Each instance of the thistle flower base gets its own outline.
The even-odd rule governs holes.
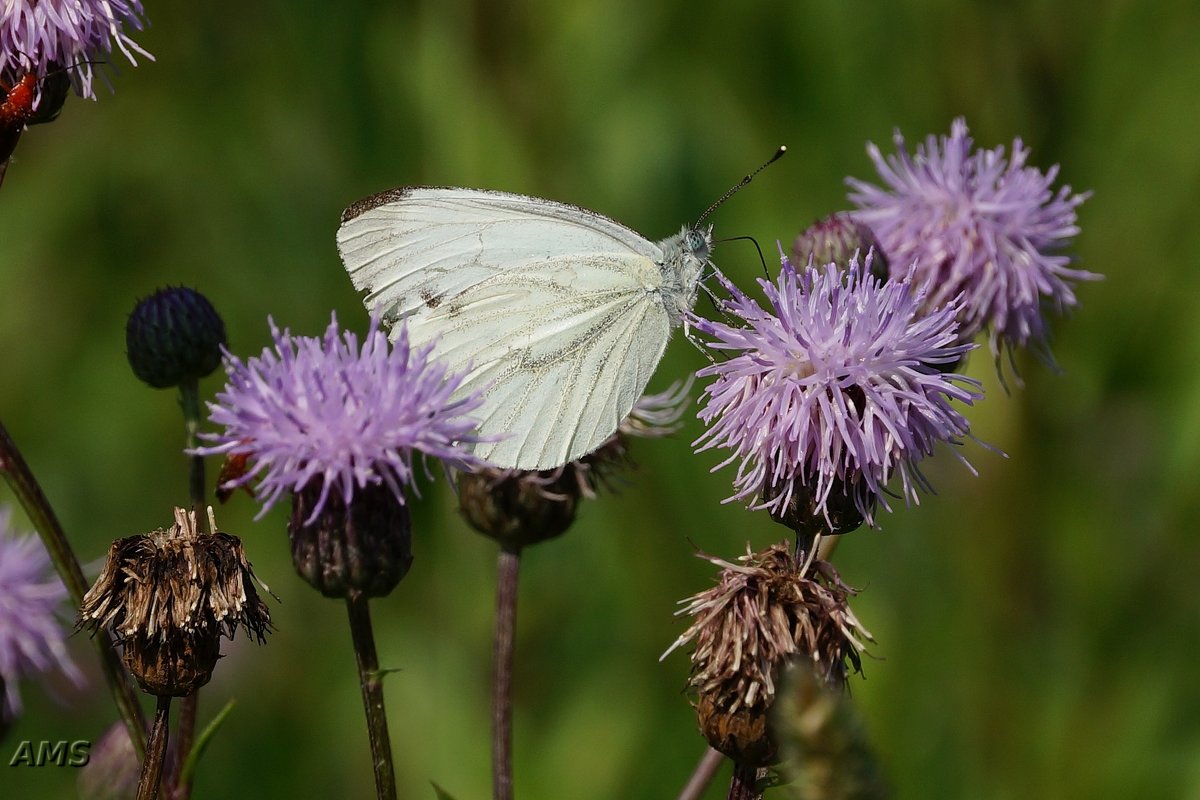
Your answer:
[[[317,481],[294,495],[292,516],[288,526],[294,565],[301,578],[329,598],[348,598],[353,591],[368,597],[387,596],[407,573],[412,563],[410,518],[408,510],[385,485],[374,485],[361,489],[348,507],[342,498],[331,493],[320,506],[321,487]],[[319,504],[320,510],[315,519],[308,520]]]

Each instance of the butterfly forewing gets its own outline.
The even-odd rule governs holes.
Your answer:
[[[471,369],[461,392],[484,391],[486,400],[477,413],[481,434],[505,438],[477,446],[475,453],[503,468],[550,469],[592,451],[614,432],[645,387],[663,353],[671,328],[662,294],[661,249],[612,219],[577,207],[524,196],[478,190],[415,188],[386,193],[348,208],[338,233],[339,249],[356,289],[367,290],[367,308],[381,306],[388,321],[406,319],[414,343],[435,342],[435,354],[457,370]]]

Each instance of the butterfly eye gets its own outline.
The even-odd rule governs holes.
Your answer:
[[[692,229],[687,232],[685,239],[685,243],[688,250],[694,253],[702,252],[707,250],[707,244],[704,235],[698,230]]]

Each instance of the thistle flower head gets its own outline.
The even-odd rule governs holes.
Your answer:
[[[937,365],[957,359],[974,345],[957,344],[957,301],[919,317],[922,295],[914,290],[911,275],[900,281],[881,282],[870,274],[870,256],[862,268],[855,257],[844,272],[833,264],[796,271],[785,257],[777,282],[759,281],[769,305],[765,309],[722,277],[721,283],[732,296],[721,303],[722,310],[739,324],[715,323],[693,315],[691,324],[713,339],[707,346],[730,356],[696,373],[716,379],[705,388],[699,417],[710,426],[696,442],[699,451],[725,447],[733,452],[721,465],[738,462],[733,500],[749,500],[751,506],[783,513],[798,492],[807,498],[808,514],[825,519],[827,531],[838,532],[829,510],[846,499],[870,525],[876,500],[887,509],[886,484],[898,473],[905,501],[918,502],[917,488],[929,488],[916,465],[940,440],[958,445],[969,433],[969,424],[950,401],[969,404],[982,397],[977,381],[937,371]]]
[[[451,465],[466,468],[481,463],[463,447],[480,439],[474,434],[475,422],[466,416],[482,402],[477,395],[451,400],[462,378],[431,358],[431,346],[413,348],[403,329],[392,346],[373,315],[369,331],[361,344],[352,332],[340,332],[334,316],[322,339],[294,336],[270,323],[275,346],[244,362],[228,353],[225,362],[229,380],[210,407],[210,420],[224,431],[201,436],[214,444],[195,450],[202,455],[225,454],[248,457],[248,469],[225,486],[229,488],[257,480],[264,513],[287,492],[297,493],[312,484],[320,488],[312,503],[306,503],[309,522],[319,517],[331,492],[348,507],[355,492],[370,486],[384,486],[400,504],[404,502],[404,488],[413,484],[413,452],[442,459]]]
[[[83,676],[71,659],[65,645],[66,633],[57,615],[67,597],[67,590],[52,569],[49,556],[40,540],[34,535],[17,536],[10,526],[11,509],[0,505],[0,685],[0,728],[4,728],[4,722],[20,713],[22,706],[18,683],[22,679],[57,671],[77,685],[82,684]]]
[[[1071,258],[1060,253],[1077,233],[1076,208],[1090,195],[1073,193],[1069,186],[1051,189],[1059,169],[1056,165],[1044,173],[1026,164],[1029,152],[1020,139],[1014,140],[1009,158],[1002,148],[975,151],[964,119],[955,119],[949,137],[930,137],[911,154],[898,130],[894,137],[897,153],[885,158],[873,143],[867,148],[885,188],[848,177],[856,218],[873,229],[888,256],[893,277],[902,276],[915,261],[918,281],[929,288],[925,304],[936,309],[962,296],[959,337],[966,342],[986,327],[992,352],[997,356],[1003,347],[1034,345],[1044,349],[1047,333],[1042,307],[1048,306],[1061,313],[1077,305],[1073,282],[1099,278],[1095,274],[1070,268]]]
[[[663,656],[688,643],[694,643],[688,689],[697,697],[697,711],[710,745],[738,760],[768,762],[776,748],[767,729],[767,713],[774,702],[777,684],[786,667],[796,658],[809,662],[827,685],[843,686],[850,670],[859,671],[865,643],[873,639],[848,607],[847,598],[856,591],[844,584],[829,564],[816,561],[806,574],[785,544],[777,544],[758,554],[748,550],[735,564],[702,554],[703,558],[722,569],[716,586],[687,599],[678,614],[691,616],[695,620]]]
[[[55,70],[68,69],[76,91],[81,97],[95,99],[93,61],[103,61],[111,55],[114,48],[119,49],[130,63],[136,67],[138,56],[153,60],[152,56],[134,41],[127,30],[141,30],[143,12],[140,0],[1,0],[0,5],[0,80],[9,86],[30,72],[44,78]]]

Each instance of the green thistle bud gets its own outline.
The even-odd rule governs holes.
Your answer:
[[[794,263],[799,266],[807,265],[810,257],[815,265],[835,263],[844,267],[856,252],[860,254],[860,260],[866,258],[867,253],[873,249],[871,273],[885,280],[889,272],[887,261],[873,232],[869,227],[855,220],[851,214],[842,212],[830,215],[815,222],[797,237],[793,245]]]
[[[226,337],[224,323],[210,302],[200,292],[184,287],[167,287],[138,302],[128,320],[126,328],[127,357],[134,374],[142,381],[155,388],[167,388],[207,376],[219,366]]]

